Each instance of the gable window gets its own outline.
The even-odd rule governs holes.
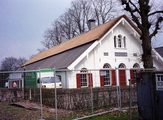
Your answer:
[[[126,48],[126,37],[124,36],[123,38],[124,48]]]
[[[120,35],[118,35],[118,47],[121,48],[122,46],[122,36]]]
[[[114,36],[114,45],[115,49],[117,47],[116,43],[117,44],[116,36]]]
[[[119,34],[118,36],[114,36],[114,47],[117,48],[126,48],[126,37],[125,36],[121,37],[123,36]]]
[[[93,87],[93,81],[92,74],[91,72],[90,74],[86,68],[82,68],[80,72],[81,73],[76,74],[77,86],[77,88],[86,87]]]

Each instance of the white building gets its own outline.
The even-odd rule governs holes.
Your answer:
[[[63,88],[72,88],[91,87],[89,86],[98,87],[112,85],[117,85],[128,85],[128,79],[135,77],[132,68],[143,68],[143,64],[141,60],[141,56],[143,52],[142,49],[140,37],[141,31],[124,15],[113,20],[91,30],[72,39],[52,48],[41,53],[36,55],[23,65],[19,70],[24,70],[24,65],[26,70],[47,69],[53,69],[54,67],[58,70],[56,74],[61,76],[61,80],[62,82]],[[155,68],[163,68],[163,60],[161,56],[153,49],[152,51],[153,55],[153,62]],[[111,70],[116,68],[120,68],[118,77],[120,82],[116,82],[116,70]],[[94,71],[86,71],[90,69],[97,69]],[[68,70],[81,70],[79,71],[66,71]],[[108,67],[110,70],[104,70]],[[129,70],[123,70],[125,69],[131,69]]]

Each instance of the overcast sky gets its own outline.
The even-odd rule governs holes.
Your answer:
[[[37,52],[37,48],[41,48],[41,41],[43,40],[43,36],[44,32],[47,28],[50,28],[53,21],[66,11],[66,9],[70,7],[70,4],[72,0],[0,0],[0,62],[6,57],[11,57],[9,56],[18,57],[24,57],[28,59],[30,55],[38,53]]]
[[[6,57],[24,57],[28,59],[29,59],[29,56],[37,53],[37,48],[41,48],[41,42],[43,38],[44,31],[51,27],[52,22],[65,12],[67,8],[69,8],[72,0],[0,0],[0,63]],[[163,46],[163,41],[159,36],[159,39],[153,43],[152,44],[154,47]],[[159,41],[162,40],[161,42]]]

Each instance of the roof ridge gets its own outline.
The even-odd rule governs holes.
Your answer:
[[[139,30],[131,21],[126,15],[121,15],[123,16],[120,16],[106,23],[94,28],[91,30],[77,36],[57,46],[55,46],[43,52],[36,55],[24,64],[21,66],[24,66],[41,60],[46,58],[57,54],[71,49],[87,43],[93,41],[98,40],[109,30],[122,18],[124,17],[138,32],[139,34]]]

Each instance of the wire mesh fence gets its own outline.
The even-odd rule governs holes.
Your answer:
[[[43,119],[43,111],[42,107],[46,106],[49,108],[55,108],[55,117],[57,120],[58,116],[56,115],[64,115],[59,113],[60,109],[69,111],[73,111],[72,114],[80,111],[84,111],[88,110],[89,114],[87,117],[94,115],[98,115],[110,111],[115,111],[119,110],[120,111],[127,107],[131,108],[136,106],[137,98],[137,89],[135,80],[137,72],[142,71],[142,69],[109,69],[91,70],[84,69],[80,70],[42,70],[22,71],[0,72],[0,102],[20,102],[24,103],[24,102],[28,101],[39,104],[40,108],[40,118]],[[49,78],[53,78],[51,82],[46,82],[50,80]],[[14,87],[14,83],[16,83],[16,87]],[[47,80],[43,81],[44,77]],[[57,82],[58,77],[60,81]],[[50,83],[51,87],[48,87]]]

